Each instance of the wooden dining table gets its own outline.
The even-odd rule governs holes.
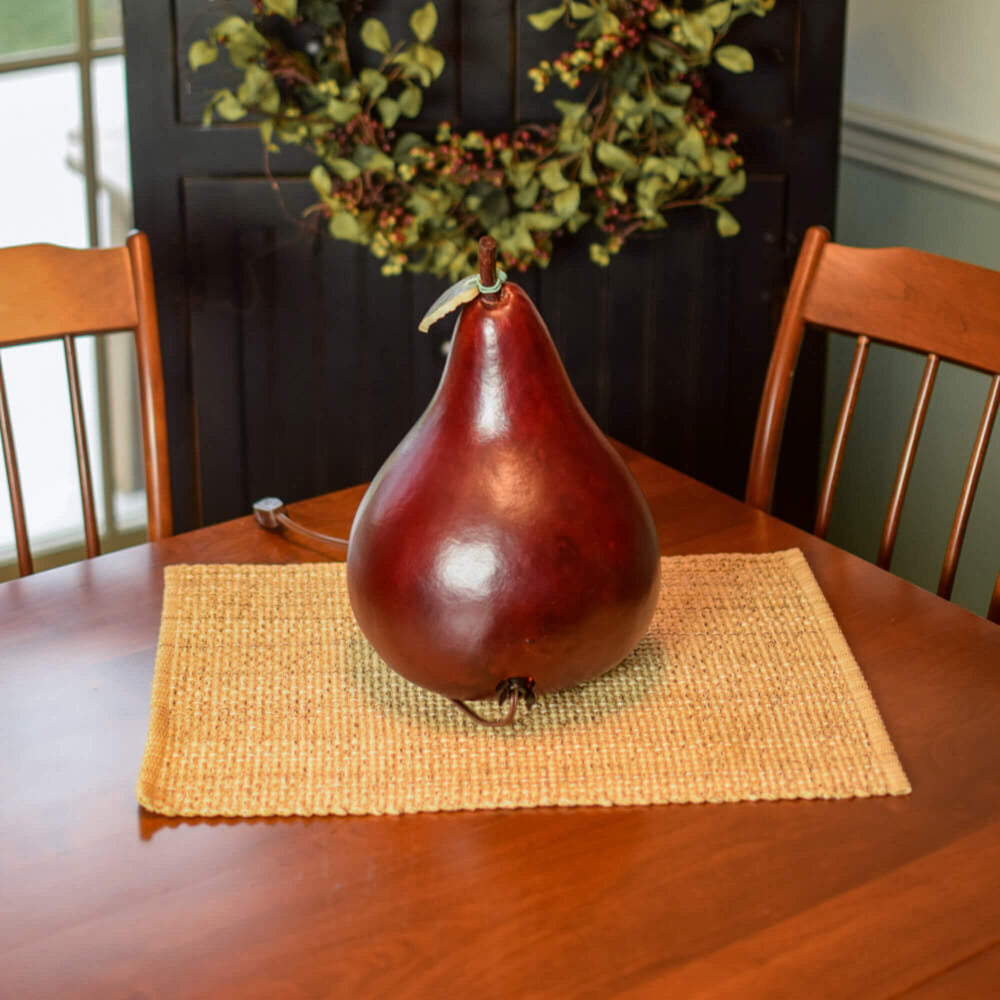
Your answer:
[[[1000,995],[1000,628],[833,546],[626,448],[621,450],[653,508],[663,554],[802,549],[862,669],[914,790],[906,797],[703,805],[556,808],[327,818],[175,819],[148,813],[136,804],[135,785],[146,736],[165,565],[175,563],[287,563],[331,558],[319,542],[261,529],[250,516],[0,585],[0,997],[120,1000],[201,998],[452,997],[734,997],[989,997]],[[364,486],[291,505],[297,520],[333,534],[346,534]]]

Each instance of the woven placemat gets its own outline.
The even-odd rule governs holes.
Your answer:
[[[405,681],[382,662],[355,625],[348,600],[344,564],[278,565],[188,565],[168,567],[148,737],[136,794],[145,808],[168,815],[233,816],[364,814],[550,806],[717,802],[906,794],[910,788],[861,673],[801,552],[665,557],[659,606],[648,635],[621,665],[595,681],[566,692],[547,694],[513,729],[489,730],[467,719],[448,700]]]

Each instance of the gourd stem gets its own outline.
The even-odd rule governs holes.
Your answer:
[[[491,287],[495,284],[497,279],[496,269],[497,241],[492,237],[487,235],[480,238],[478,246],[479,278],[482,286]],[[485,304],[494,304],[499,301],[499,294],[494,292],[484,292],[481,297]]]
[[[513,725],[520,699],[520,690],[515,686],[511,691],[508,710],[505,716],[499,719],[493,720],[483,717],[462,700],[452,699],[453,703],[474,720],[480,724],[491,727],[501,727]]]

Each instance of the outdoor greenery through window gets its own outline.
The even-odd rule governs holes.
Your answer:
[[[121,0],[33,0],[28,4],[0,0],[0,124],[9,152],[0,162],[0,182],[8,193],[0,219],[0,246],[45,242],[76,247],[122,244],[132,224]],[[83,524],[64,364],[59,343],[4,348],[0,355],[7,388],[32,550],[37,569],[82,556]],[[137,412],[132,337],[126,333],[77,339],[85,416],[103,550],[141,540],[145,526],[141,441]],[[0,580],[15,575],[13,527],[6,481],[0,467]]]
[[[76,46],[79,41],[77,0],[35,0],[30,4],[20,4],[10,0],[4,0],[0,16],[0,57]],[[122,36],[122,20],[119,0],[91,0],[87,5],[90,36],[93,42],[120,44]]]

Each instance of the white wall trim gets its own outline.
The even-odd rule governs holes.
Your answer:
[[[1000,202],[1000,146],[991,145],[906,118],[847,103],[842,111],[841,154],[845,157],[995,202]]]

